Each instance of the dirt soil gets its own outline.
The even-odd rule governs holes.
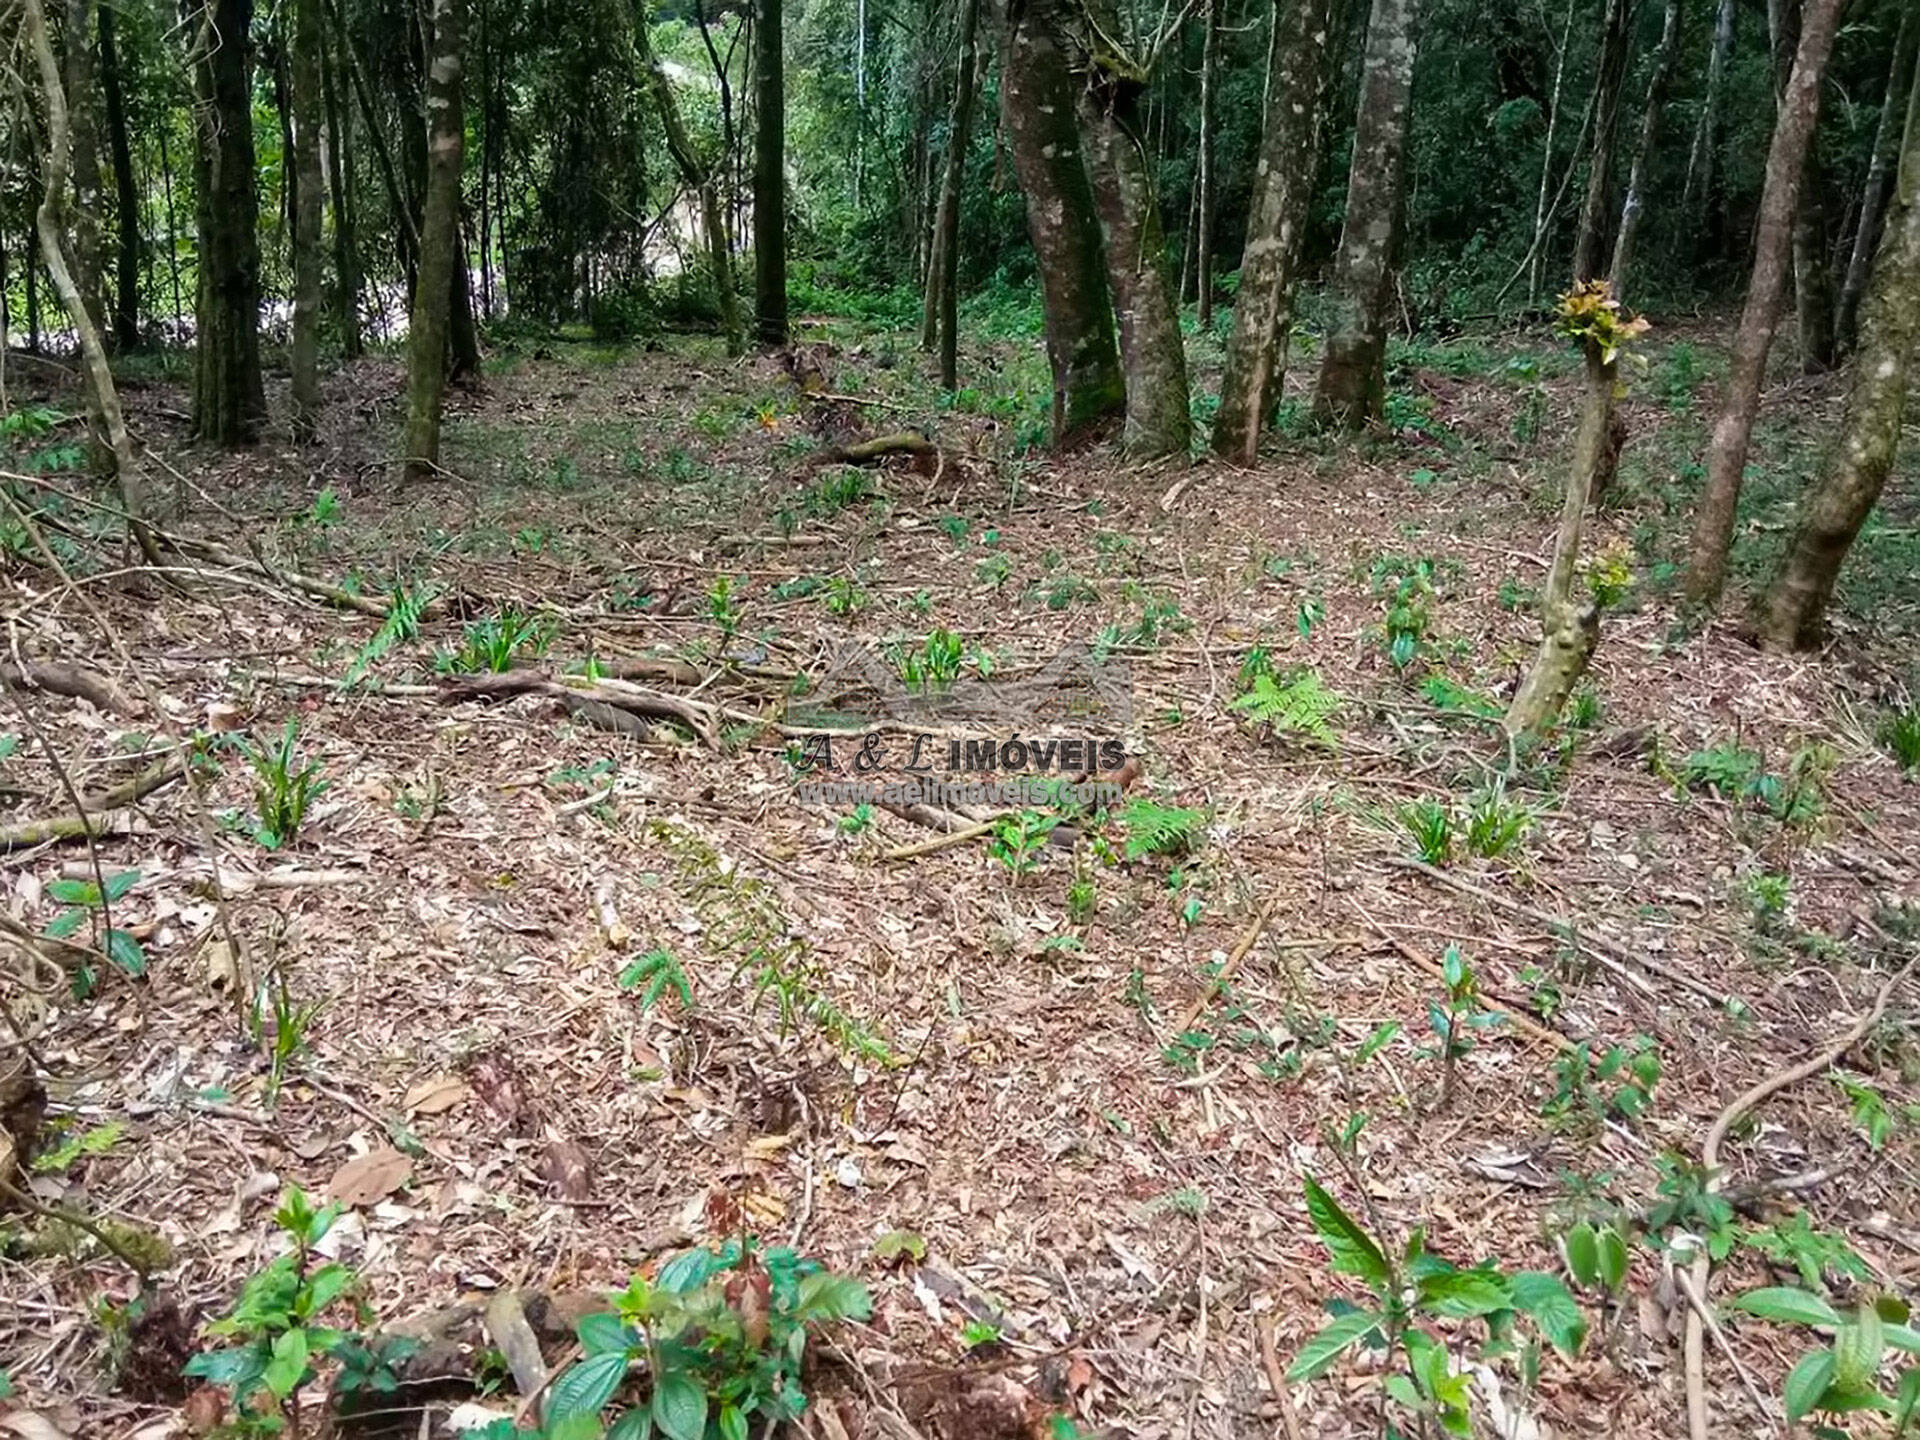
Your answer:
[[[1002,346],[979,390],[942,403],[906,342],[816,323],[798,368],[678,341],[615,351],[568,343],[502,353],[450,415],[443,476],[406,491],[392,477],[402,378],[389,358],[333,375],[322,444],[215,455],[185,443],[177,379],[129,387],[168,531],[225,545],[230,561],[156,579],[123,560],[71,474],[43,529],[65,575],[16,535],[5,559],[8,660],[70,662],[114,681],[128,713],[45,693],[9,692],[0,824],[44,818],[189,748],[203,759],[114,818],[96,842],[17,845],[5,859],[5,915],[32,934],[57,921],[68,882],[139,872],[109,908],[146,960],[138,980],[95,957],[76,1000],[71,951],[30,964],[14,942],[0,981],[49,1091],[32,1196],[108,1221],[155,1256],[172,1319],[128,1329],[134,1280],[86,1234],[0,1204],[0,1359],[23,1406],[79,1437],[160,1437],[205,1422],[165,1378],[278,1244],[270,1217],[286,1186],[354,1201],[332,1238],[385,1325],[513,1289],[554,1297],[613,1287],[706,1234],[715,1193],[734,1197],[752,1229],[865,1279],[876,1316],[839,1332],[810,1434],[1049,1435],[1055,1414],[1098,1436],[1332,1437],[1378,1433],[1379,1360],[1363,1350],[1305,1385],[1279,1379],[1335,1300],[1362,1301],[1308,1223],[1306,1174],[1401,1245],[1416,1228],[1448,1260],[1560,1272],[1554,1237],[1581,1216],[1642,1215],[1660,1199],[1663,1154],[1697,1162],[1708,1126],[1735,1095],[1848,1031],[1914,950],[1920,792],[1878,740],[1882,718],[1915,676],[1914,475],[1899,478],[1823,656],[1760,655],[1726,622],[1689,624],[1666,594],[1718,362],[1704,339],[1634,382],[1627,461],[1594,538],[1633,569],[1572,725],[1540,748],[1511,752],[1490,723],[1530,655],[1576,381],[1550,342],[1505,337],[1401,354],[1392,436],[1351,444],[1304,436],[1256,471],[1023,453],[1035,417],[1033,348]],[[1070,642],[1092,643],[1131,679],[1132,810],[1081,818],[1022,875],[981,839],[888,859],[942,833],[893,811],[802,804],[785,705],[855,640],[898,664],[943,627],[997,678],[1033,673]],[[1860,1253],[1868,1288],[1907,1290],[1920,1261],[1915,985],[1907,981],[1843,1066],[1767,1098],[1723,1147],[1738,1226],[1762,1228],[1801,1209]],[[1684,1295],[1658,1246],[1636,1243],[1627,1290],[1573,1359],[1546,1353],[1532,1394],[1513,1355],[1475,1373],[1475,1414],[1525,1411],[1541,1434],[1670,1437],[1684,1430]],[[711,727],[583,710],[552,693],[450,702],[435,657],[497,632],[502,612],[529,618],[519,670],[560,677],[584,664],[700,706]],[[1554,1102],[1570,1042],[1629,1047],[1640,1036],[1661,1064],[1644,1114]],[[263,845],[248,745],[277,744],[289,722],[327,785],[290,839]],[[1283,681],[1309,666],[1340,700],[1323,739],[1252,724],[1235,706],[1253,649]],[[1755,485],[1798,483],[1837,414],[1838,391],[1782,381]],[[1432,1025],[1446,949],[1458,946],[1493,1012],[1450,1066]],[[1723,1312],[1725,1339],[1769,1407],[1806,1336]],[[860,468],[810,465],[815,448],[920,425],[942,451]],[[1747,1384],[1710,1344],[1704,1378],[1717,1434],[1759,1433]],[[387,605],[399,586],[430,605],[413,636],[301,587],[302,575]],[[1142,800],[1201,812],[1173,853],[1135,854]],[[1453,815],[1453,855],[1423,870],[1403,814],[1428,801]],[[1712,1277],[1714,1300],[1792,1276],[1740,1243]],[[684,972],[692,1003],[620,978],[656,948]],[[1467,846],[1473,811],[1526,828],[1492,857]],[[1742,531],[1749,579],[1780,540],[1777,511]],[[1386,628],[1402,578],[1411,637],[1396,669]],[[912,729],[883,731],[880,776],[901,770]],[[1741,748],[1772,782],[1711,782]],[[1360,1114],[1357,1161],[1342,1163],[1330,1138]],[[399,1433],[442,1434],[452,1395]],[[1353,1053],[1387,1021],[1402,1028],[1365,1064]]]

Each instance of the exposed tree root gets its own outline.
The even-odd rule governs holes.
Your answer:
[[[58,662],[26,662],[20,665],[0,663],[0,688],[32,689],[87,701],[102,711],[130,718],[140,714],[138,705],[111,680],[77,666]]]
[[[0,828],[0,852],[55,841],[73,840],[109,832],[114,812],[132,804],[186,772],[187,763],[184,755],[176,755],[84,802],[80,813],[23,822]]]
[[[512,671],[500,673],[465,676],[444,685],[438,693],[443,703],[451,704],[473,699],[502,699],[524,694],[539,694],[553,697],[570,706],[582,702],[596,703],[636,715],[679,720],[712,750],[721,749],[717,724],[720,714],[716,707],[624,682],[558,678],[530,671]]]

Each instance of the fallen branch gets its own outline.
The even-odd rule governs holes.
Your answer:
[[[1808,1059],[1757,1082],[1725,1107],[1708,1131],[1702,1147],[1702,1167],[1709,1195],[1718,1193],[1722,1183],[1719,1149],[1729,1131],[1746,1113],[1776,1093],[1828,1069],[1866,1036],[1884,1015],[1893,991],[1919,961],[1911,958],[1882,985],[1869,1011],[1841,1036]],[[1703,1246],[1696,1251],[1689,1277],[1690,1300],[1697,1300],[1689,1312],[1684,1344],[1689,1433],[1691,1440],[1710,1440],[1703,1372],[1703,1316],[1713,1261]]]
[[[1735,998],[1688,974],[1641,955],[1632,954],[1614,942],[1584,931],[1572,922],[1461,879],[1420,861],[1389,857],[1387,864],[1408,870],[1542,925],[1551,933],[1563,935],[1606,968],[1641,989],[1649,988],[1642,977],[1632,973],[1634,967],[1669,980],[1726,1009],[1735,1005]]]
[[[563,701],[596,703],[638,715],[677,719],[714,751],[720,750],[715,711],[711,706],[625,682],[611,680],[595,681],[571,677],[559,678],[532,671],[511,671],[460,677],[443,685],[438,693],[442,703],[451,704],[473,699],[498,700],[525,694],[546,695]]]
[[[0,852],[56,841],[72,840],[109,833],[114,818],[112,812],[130,806],[162,786],[183,775],[188,767],[184,755],[176,755],[83,802],[83,808],[77,813],[0,827]]]
[[[844,446],[825,447],[806,458],[808,466],[814,468],[835,464],[858,465],[870,464],[894,455],[939,456],[939,447],[921,433],[914,431],[898,431]]]
[[[48,662],[26,662],[19,665],[0,663],[0,688],[42,690],[52,694],[85,700],[100,710],[126,717],[135,717],[140,713],[137,704],[110,680],[74,665]]]
[[[1523,1014],[1517,1002],[1492,990],[1481,987],[1481,994],[1498,1002],[1504,1007],[1500,1013],[1519,1032],[1564,1052],[1576,1049],[1576,1043],[1560,1033],[1544,1028]],[[1375,919],[1355,902],[1349,903],[1362,921],[1405,958],[1419,966],[1443,984],[1447,981],[1442,966],[1420,952]]]
[[[1007,811],[929,839],[889,850],[882,859],[891,862],[914,858],[966,843],[992,833],[996,825],[1001,820],[1019,812]],[[905,818],[917,818],[908,814]]]
[[[1279,900],[1279,894],[1276,890],[1268,899],[1220,969],[1193,1004],[1176,1030],[1176,1036],[1190,1031],[1202,1012],[1234,974],[1265,931]]]

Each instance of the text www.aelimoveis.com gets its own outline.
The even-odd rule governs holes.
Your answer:
[[[1077,783],[1033,777],[1020,777],[994,781],[947,781],[929,776],[900,781],[846,780],[805,780],[795,787],[801,803],[831,806],[867,804],[895,805],[926,804],[950,807],[961,805],[1020,807],[1048,806],[1071,800],[1086,810],[1119,804],[1123,798],[1123,785],[1109,781],[1086,781]]]

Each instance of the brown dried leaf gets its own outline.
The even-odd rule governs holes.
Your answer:
[[[343,1204],[357,1206],[373,1204],[392,1193],[410,1177],[413,1161],[398,1150],[383,1147],[349,1161],[336,1172],[329,1183],[328,1193]]]
[[[464,1082],[454,1075],[442,1074],[418,1083],[407,1092],[403,1104],[407,1112],[425,1115],[437,1115],[452,1109],[469,1096],[470,1092]]]
[[[591,1196],[593,1174],[591,1161],[584,1149],[577,1143],[569,1140],[558,1139],[549,1142],[544,1151],[540,1168],[542,1176],[552,1187],[556,1195],[566,1200],[582,1201]]]

